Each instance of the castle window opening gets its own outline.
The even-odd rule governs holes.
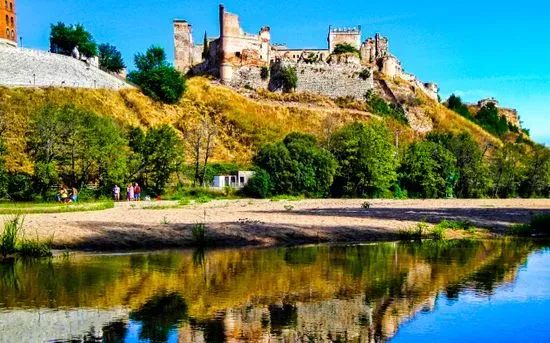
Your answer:
[[[10,11],[13,11],[13,3],[10,2],[10,6],[8,7],[10,7]]]
[[[15,33],[13,29],[11,32],[11,36],[12,40],[15,39]]]
[[[14,19],[15,18],[11,17],[11,26],[14,26]]]
[[[9,25],[9,18],[7,14],[5,18],[6,20],[6,25]]]

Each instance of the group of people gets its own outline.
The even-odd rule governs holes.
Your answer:
[[[141,187],[137,184],[139,183],[130,183],[127,187],[127,201],[140,201],[141,199]],[[116,201],[120,201],[121,197],[121,190],[119,186],[115,184],[113,191],[114,200]]]
[[[70,193],[67,186],[63,184],[63,185],[60,186],[60,190],[59,191],[56,195],[55,200],[58,202],[68,203],[71,202],[77,202],[78,195],[78,191],[75,187],[71,188]]]

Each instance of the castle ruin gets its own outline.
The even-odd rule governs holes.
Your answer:
[[[298,70],[298,90],[312,92],[332,96],[351,96],[362,99],[366,91],[373,88],[373,72],[381,73],[388,79],[402,79],[408,81],[432,98],[437,99],[438,88],[436,84],[419,82],[415,76],[404,72],[398,59],[389,52],[389,40],[379,34],[362,41],[361,26],[349,28],[336,28],[329,26],[326,49],[289,49],[286,45],[272,44],[270,27],[262,27],[257,34],[246,33],[242,29],[237,15],[227,12],[221,4],[219,10],[220,34],[218,38],[205,38],[208,46],[201,44],[194,44],[192,34],[192,25],[184,20],[174,20],[175,62],[176,68],[185,73],[214,75],[224,84],[238,87],[247,86],[257,88],[268,88],[268,81],[261,78],[260,71],[261,67],[268,67],[276,63],[291,65]],[[348,44],[358,50],[359,54],[345,54],[345,56],[334,56],[334,49],[341,44]],[[366,68],[369,72],[360,77],[361,72]]]

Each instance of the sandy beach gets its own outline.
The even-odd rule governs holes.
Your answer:
[[[178,208],[165,208],[178,203],[169,201],[132,203],[120,202],[112,210],[51,214],[32,214],[25,217],[25,234],[45,238],[53,236],[54,248],[107,250],[118,249],[150,249],[193,246],[192,226],[203,222],[207,227],[206,236],[209,244],[217,247],[232,246],[267,246],[333,242],[359,242],[396,239],[397,231],[414,227],[423,220],[434,225],[443,220],[468,220],[478,227],[487,228],[496,234],[501,233],[511,224],[527,222],[534,213],[550,212],[550,199],[468,200],[368,200],[372,206],[368,209],[360,207],[365,200],[322,199],[296,201],[242,200],[219,200],[204,204],[193,204]],[[150,206],[163,206],[159,209],[151,209]]]

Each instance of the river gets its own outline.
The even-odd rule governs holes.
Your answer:
[[[293,248],[173,251],[97,254],[80,253],[43,260],[11,260],[0,262],[0,343],[37,342],[387,342],[550,342],[550,250],[547,245],[531,241],[513,240],[464,241],[387,243],[341,246],[324,245]]]

